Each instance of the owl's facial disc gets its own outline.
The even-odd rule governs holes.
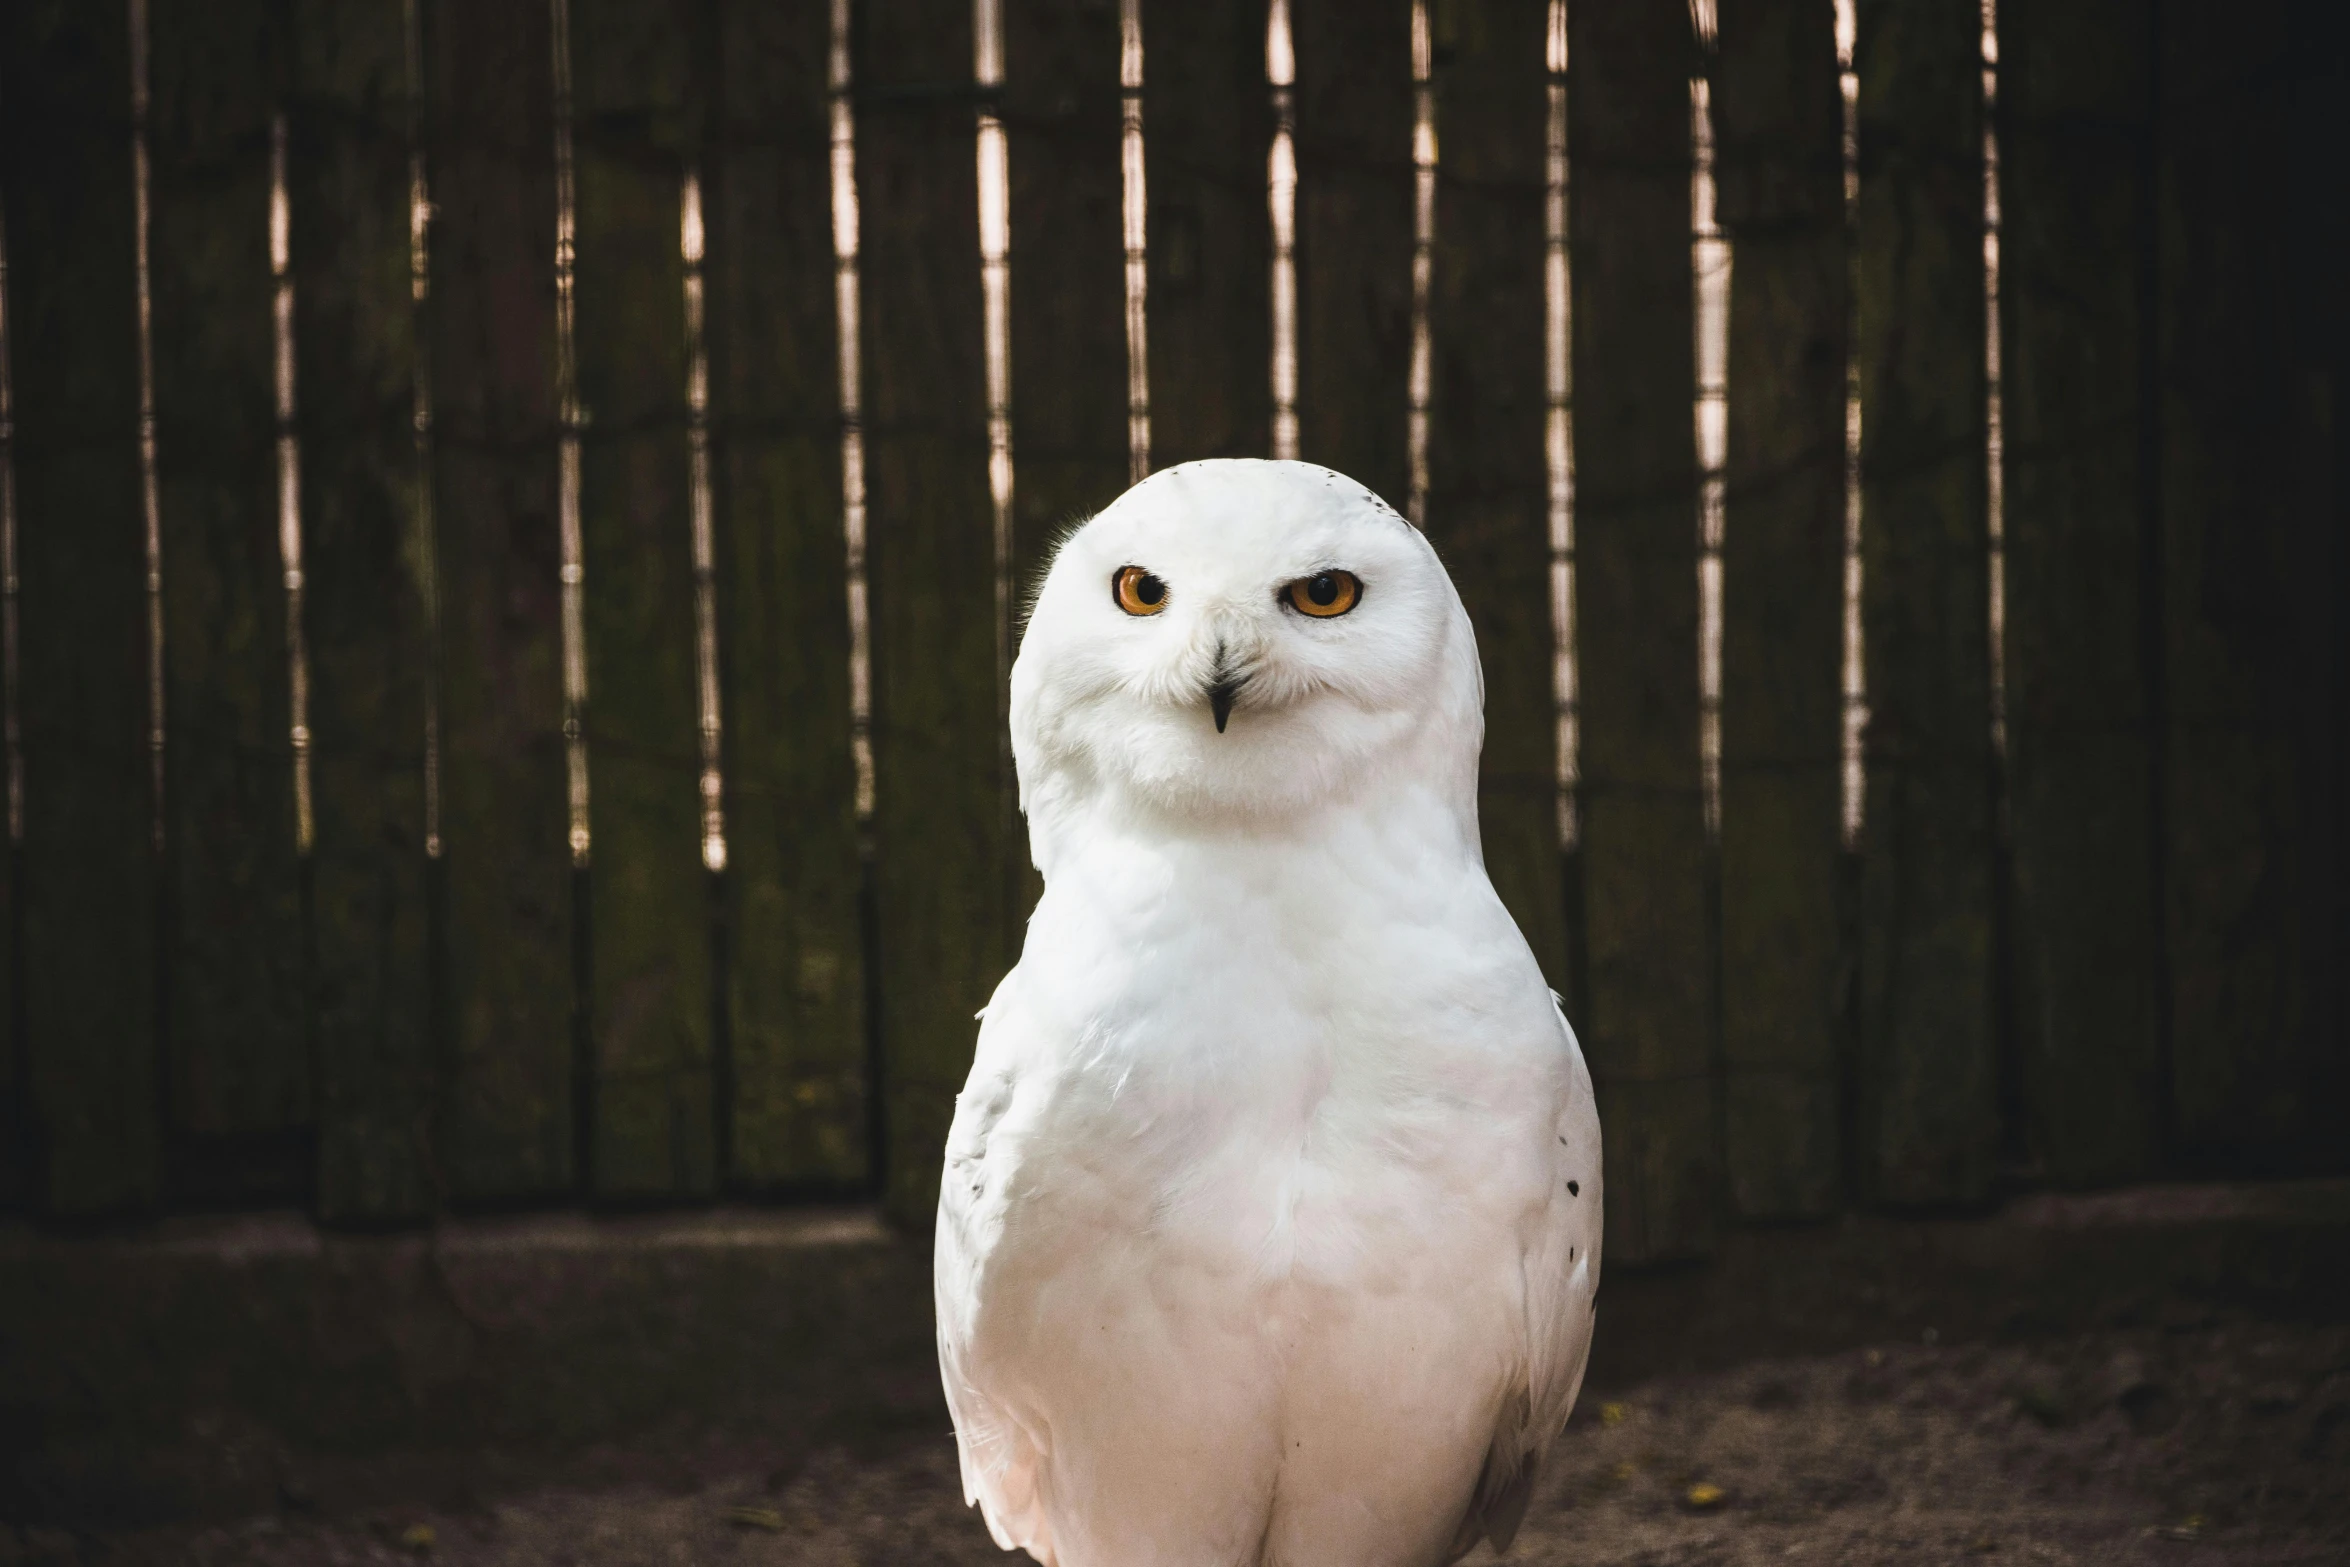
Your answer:
[[[1065,539],[1038,593],[1013,673],[1013,736],[1026,796],[1049,778],[1088,791],[1101,786],[1187,812],[1292,805],[1346,790],[1442,717],[1446,733],[1480,728],[1473,644],[1450,584],[1424,537],[1357,483],[1301,463],[1223,460],[1176,466],[1147,480]]]

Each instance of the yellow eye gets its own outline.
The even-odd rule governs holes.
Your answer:
[[[1361,581],[1349,571],[1325,571],[1292,583],[1283,591],[1288,602],[1301,613],[1318,618],[1330,618],[1346,614],[1359,603],[1362,592]]]
[[[1146,616],[1158,614],[1166,607],[1167,590],[1162,580],[1138,566],[1127,566],[1120,569],[1113,578],[1114,597],[1120,608],[1130,615]]]

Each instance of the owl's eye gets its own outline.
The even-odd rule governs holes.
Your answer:
[[[1318,618],[1330,618],[1346,614],[1358,604],[1362,594],[1362,583],[1350,572],[1334,570],[1322,572],[1289,584],[1284,592],[1287,602],[1301,613]]]
[[[1155,615],[1164,609],[1167,601],[1167,590],[1162,580],[1137,565],[1120,568],[1113,578],[1113,595],[1120,608],[1130,615],[1139,616]]]

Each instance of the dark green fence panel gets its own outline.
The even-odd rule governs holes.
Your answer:
[[[1894,1203],[1972,1202],[1988,1193],[1998,1141],[1993,989],[1991,762],[1984,433],[1983,203],[1978,10],[1973,0],[1862,0],[1858,20],[1860,187],[1858,274],[1864,482],[1863,552],[1868,718],[1862,863],[1861,1036],[1865,1160],[1873,1195]]]
[[[1154,467],[1210,456],[1267,456],[1270,451],[1270,244],[1265,163],[1271,130],[1265,63],[1266,13],[1260,0],[1144,0],[1146,184],[1149,195],[1149,345]]]
[[[425,747],[436,662],[430,619],[435,551],[415,425],[421,358],[411,262],[410,153],[416,83],[410,78],[408,6],[300,0],[292,14],[289,182],[310,683],[314,817],[311,953],[317,1081],[316,1206],[329,1220],[372,1223],[418,1219],[436,1200],[432,1157],[435,967],[430,955]]]
[[[574,879],[567,840],[558,512],[552,44],[545,0],[453,1],[431,9],[426,40],[433,192],[432,307],[436,490],[445,680],[441,761],[442,834],[446,858],[450,1033],[441,1134],[442,1171],[457,1201],[504,1201],[568,1191],[576,1178]]]
[[[16,956],[21,949],[21,926],[17,916],[22,876],[20,851],[12,841],[6,856],[0,858],[0,1009],[0,1069],[0,1208],[17,1209],[29,1205],[33,1192],[30,1162],[33,1145],[33,1111],[28,1062],[22,1050],[22,1031],[18,1023],[21,980]]]
[[[705,201],[721,587],[728,854],[731,1178],[752,1189],[864,1183],[872,1155],[852,729],[827,108],[828,23],[823,8],[728,0],[719,10],[717,141]]]
[[[1414,240],[1413,100],[1409,0],[1294,0],[1293,15],[1296,82],[1299,455],[1358,479],[1400,511],[1407,505],[1406,427],[1412,327],[1412,259]]]
[[[1012,858],[997,683],[998,631],[982,344],[970,8],[956,0],[893,0],[859,12],[857,170],[863,243],[863,349],[872,603],[877,933],[887,1147],[884,1202],[900,1218],[922,1222],[935,1208],[940,1149],[972,1053],[977,1013],[1014,957],[1018,929],[1009,906]]]
[[[1005,80],[1000,107],[1009,134],[1012,444],[1016,461],[1014,579],[1023,603],[1063,527],[1098,510],[1128,487],[1128,457],[1119,19],[1117,7],[1080,0],[1043,0],[1005,8]]]
[[[712,895],[703,855],[693,505],[689,450],[683,201],[686,175],[700,141],[697,6],[570,0],[578,229],[578,363],[584,418],[581,478],[592,850],[589,938],[595,1129],[592,1168],[598,1193],[634,1199],[711,1193],[718,1182],[712,1064]]]
[[[39,1181],[51,1211],[75,1216],[144,1205],[160,1195],[156,886],[150,765],[146,569],[140,478],[136,247],[126,6],[9,9],[0,54],[0,102],[7,117],[5,180],[20,539],[21,694],[26,770],[22,906],[23,1034],[39,1118]]]
[[[1000,81],[980,81],[971,0],[854,0],[836,69],[832,7],[731,0],[236,0],[228,7],[11,10],[0,61],[25,820],[0,880],[0,1201],[64,1218],[309,1196],[330,1222],[417,1222],[449,1206],[868,1192],[919,1225],[976,1025],[1036,895],[1008,763],[1002,665],[1053,537],[1131,478],[1120,5],[1053,0],[1004,7]],[[1684,7],[1638,0],[1568,5],[1578,830],[1560,842],[1545,354],[1550,0],[1430,4],[1436,138],[1425,522],[1476,621],[1488,690],[1481,810],[1490,872],[1585,1039],[1608,1132],[1612,1261],[1700,1256],[1717,1223],[1990,1200],[2007,1184],[2338,1169],[2343,1157],[2343,615],[2341,63],[2316,0],[2218,10],[2016,0],[2001,21],[2003,455],[1986,417],[1985,42],[1977,0],[1865,0],[1858,11],[1859,194],[1847,208],[1832,5],[1724,0],[1717,49],[1701,54]],[[1272,107],[1265,0],[1141,4],[1150,465],[1271,450]],[[1416,200],[1412,7],[1293,0],[1300,450],[1410,504]],[[1702,804],[1691,77],[1708,77],[1730,275],[1719,842]],[[1867,730],[1859,844],[1841,838],[1846,367],[1859,370]],[[1007,136],[1008,333],[988,343],[977,154],[990,115]],[[558,143],[574,155],[576,424],[567,428],[558,304]],[[141,442],[140,245],[150,259],[159,560],[150,578]],[[299,474],[300,622],[291,622],[279,474]],[[148,229],[139,227],[132,80],[150,81]],[[991,503],[990,406],[1007,418],[1011,516]],[[566,584],[566,436],[576,437],[579,575]],[[287,258],[273,262],[271,171],[283,159]],[[293,413],[281,422],[278,348],[290,325]]]
[[[999,103],[1009,134],[1011,448],[1016,462],[1012,548],[1013,636],[1015,647],[1027,605],[1061,531],[1117,498],[1129,481],[1119,9],[1082,0],[1043,0],[1005,8],[1005,80]],[[1006,797],[1009,889],[1015,942],[1043,887],[1029,857],[1015,797]]]
[[[1474,622],[1487,687],[1480,813],[1487,869],[1555,989],[1567,989],[1565,910],[1557,807],[1547,472],[1545,461],[1544,230],[1548,88],[1544,52],[1546,0],[1488,0],[1443,11],[1436,37],[1436,113],[1441,145],[1430,318],[1433,352],[1427,529]]]
[[[2073,1185],[2143,1179],[2159,1167],[2165,1092],[2160,1058],[2151,676],[2147,667],[2149,446],[2145,245],[2151,245],[2151,36],[2147,8],[2120,0],[2047,0],[2013,8],[2003,22],[1999,71],[2001,134],[2009,774],[2014,857],[2012,946],[2024,1130],[2029,1154],[2051,1179]]]
[[[177,1189],[225,1199],[289,1196],[307,1177],[298,1160],[257,1158],[250,1137],[303,1127],[311,1111],[285,580],[279,533],[271,233],[272,137],[285,69],[274,7],[257,0],[220,6],[155,8],[151,25],[153,185],[152,274],[167,685],[168,1093],[172,1144],[191,1162],[173,1177]]]
[[[2188,1168],[2284,1170],[2343,1165],[2341,856],[2343,663],[2343,343],[2340,240],[2340,76],[2322,9],[2275,1],[2225,10],[2162,8],[2160,548],[2164,579],[2165,835],[2174,1062],[2170,1083],[2180,1156]]]
[[[1577,581],[1575,620],[1580,647],[1582,864],[1590,982],[1580,1024],[1608,1131],[1607,1216],[1611,1255],[1636,1261],[1694,1253],[1708,1244],[1717,1180],[1711,939],[1699,751],[1694,381],[1690,241],[1689,78],[1696,61],[1686,13],[1672,5],[1590,4],[1570,8],[1569,88],[1572,207]]]
[[[1739,1216],[1777,1219],[1816,1216],[1836,1207],[1842,1190],[1840,1044],[1846,1035],[1849,988],[1839,834],[1848,249],[1842,185],[1842,122],[1832,10],[1789,0],[1725,5],[1712,80],[1720,222],[1732,245],[1728,370],[1720,842],[1725,1197]]]
[[[33,1108],[28,1061],[24,1053],[20,1020],[22,929],[18,915],[22,880],[22,850],[12,834],[0,859],[0,1211],[28,1207],[34,1194],[30,1164],[34,1140]],[[13,470],[9,441],[0,441],[0,462]],[[5,332],[0,330],[0,359],[5,357]],[[5,248],[5,233],[0,231],[0,250]],[[0,300],[0,316],[5,316],[6,304]],[[6,421],[6,410],[0,410],[0,421]]]

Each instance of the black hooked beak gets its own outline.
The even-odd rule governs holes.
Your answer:
[[[1216,728],[1219,733],[1225,732],[1237,691],[1244,682],[1245,677],[1225,677],[1217,680],[1208,687],[1208,694]]]
[[[1247,674],[1230,674],[1226,659],[1226,649],[1219,640],[1211,681],[1207,689],[1216,728],[1219,734],[1225,732],[1237,692],[1247,679]]]

